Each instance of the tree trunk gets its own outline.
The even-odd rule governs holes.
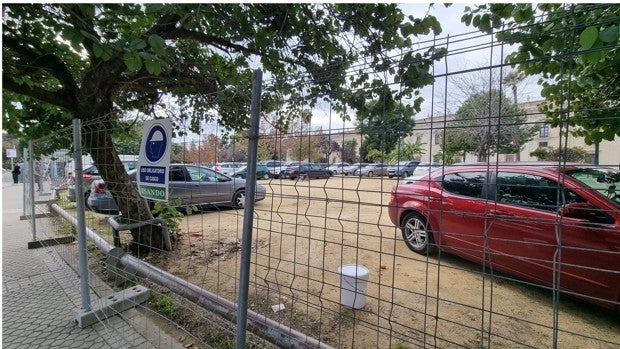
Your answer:
[[[86,150],[90,153],[98,170],[116,201],[123,217],[133,222],[146,221],[154,218],[146,200],[141,197],[128,176],[112,142],[110,122],[103,118],[92,121],[86,121],[83,126],[83,135]],[[164,243],[161,227],[154,225],[148,225],[131,231],[134,246],[131,248],[144,251],[150,248],[163,249]]]

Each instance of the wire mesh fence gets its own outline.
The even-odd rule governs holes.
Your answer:
[[[568,348],[620,346],[617,315],[620,288],[618,173],[617,141],[590,146],[571,134],[570,122],[552,128],[537,107],[531,89],[511,95],[504,79],[510,69],[503,61],[511,48],[494,43],[490,36],[464,35],[419,44],[421,48],[444,47],[449,54],[435,69],[426,99],[417,118],[405,117],[406,101],[390,109],[370,89],[358,88],[367,97],[365,112],[342,119],[342,110],[325,99],[296,108],[308,111],[283,122],[278,110],[262,113],[257,154],[248,154],[249,134],[222,131],[215,120],[201,125],[202,133],[196,135],[180,118],[171,151],[169,205],[150,203],[153,216],[164,219],[173,248],[163,246],[160,221],[139,228],[117,229],[121,226],[142,222],[149,214],[129,212],[143,209],[133,187],[138,146],[121,142],[113,136],[131,129],[130,121],[114,129],[100,119],[83,122],[84,155],[83,188],[76,187],[69,133],[64,148],[41,160],[49,170],[42,191],[53,193],[57,210],[75,214],[77,197],[84,197],[89,238],[89,271],[120,288],[142,283],[152,289],[151,298],[137,307],[155,319],[168,321],[197,347],[232,347],[235,330],[235,305],[240,290],[241,246],[251,244],[248,330],[258,333],[248,338],[249,346],[319,346],[344,348],[495,347]],[[244,193],[251,181],[244,181],[250,156],[257,160],[257,200],[253,212],[253,240],[242,241]],[[58,214],[36,221],[38,240],[42,233],[54,237],[74,235],[74,227]],[[55,247],[66,261],[76,261],[75,244]],[[401,87],[388,76],[376,75],[396,90]],[[467,66],[468,58],[487,62],[478,67]],[[277,90],[277,80],[265,80],[265,87]],[[384,163],[385,171],[364,163]],[[417,51],[395,53],[395,59]],[[345,162],[352,167],[330,166]],[[566,119],[577,111],[567,109]]]

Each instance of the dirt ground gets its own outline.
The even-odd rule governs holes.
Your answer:
[[[425,257],[411,252],[404,243],[400,231],[390,222],[386,206],[395,180],[386,178],[361,178],[336,176],[326,180],[295,181],[274,179],[259,182],[267,187],[268,197],[256,205],[253,221],[250,309],[279,321],[283,324],[339,348],[406,348],[429,347],[452,348],[505,348],[524,347],[547,348],[618,348],[620,344],[620,321],[614,314],[580,301],[560,296],[559,311],[554,313],[552,292],[529,284],[483,273],[480,266],[446,254]],[[181,239],[171,254],[158,258],[156,263],[170,272],[230,300],[237,301],[244,210],[217,209],[185,217],[181,225]],[[358,286],[367,286],[363,308],[354,310],[341,304],[339,267],[345,264],[361,264],[369,270],[367,283],[360,279]],[[275,312],[271,307],[282,303],[285,309]]]

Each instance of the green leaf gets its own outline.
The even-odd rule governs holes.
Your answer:
[[[584,61],[591,64],[595,64],[599,62],[603,58],[603,54],[601,50],[597,50],[592,52],[588,52],[588,53],[583,55],[583,57]]]
[[[157,60],[145,60],[145,64],[144,62],[146,68],[149,73],[155,75],[159,75],[162,71],[162,67],[161,63]]]
[[[165,48],[166,50],[166,45],[164,39],[159,36],[160,35],[153,34],[148,38],[148,42],[151,47],[155,53],[159,55],[163,55],[166,53]]]
[[[136,52],[129,52],[124,55],[124,62],[128,69],[131,71],[135,72],[139,71],[142,67],[142,60],[138,53]]]
[[[413,25],[410,23],[404,23],[401,27],[400,29],[402,37],[403,36],[408,36],[414,33],[415,29]]]
[[[103,51],[101,47],[102,46],[97,43],[94,43],[93,46],[93,52],[96,58],[101,58]]]
[[[603,42],[608,43],[613,43],[618,41],[620,33],[620,27],[619,27],[615,25],[610,27],[609,27],[600,32],[599,37]]]
[[[141,39],[135,39],[130,43],[129,48],[132,52],[133,51],[144,49],[147,45],[145,41]]]
[[[90,39],[95,42],[99,42],[99,39],[95,36],[93,34],[89,33],[88,32],[84,30],[80,30],[80,34],[81,33],[83,37]]]
[[[596,41],[598,37],[598,29],[595,27],[592,26],[588,27],[581,33],[580,38],[580,44],[582,49],[588,49],[592,47]]]

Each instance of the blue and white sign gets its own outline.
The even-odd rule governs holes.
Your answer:
[[[138,162],[137,177],[138,188],[141,195],[146,198],[159,201],[168,201],[168,172],[170,161],[170,151],[171,145],[172,125],[170,119],[158,119],[144,122],[143,134]]]

